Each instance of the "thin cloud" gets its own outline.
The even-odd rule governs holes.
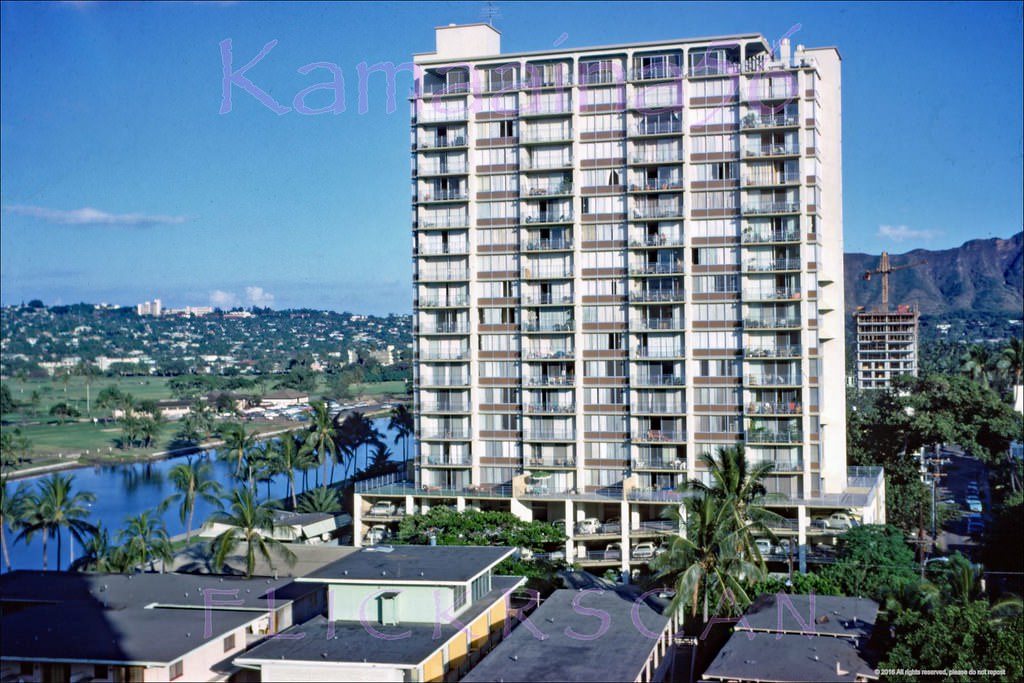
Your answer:
[[[248,286],[246,289],[246,296],[248,303],[252,306],[263,308],[268,308],[272,306],[275,298],[273,294],[266,292],[263,288],[255,286]]]
[[[913,229],[905,225],[880,225],[877,234],[878,237],[896,242],[917,241],[931,241],[942,235],[942,232],[937,230],[917,229]]]
[[[215,307],[223,309],[228,309],[236,307],[239,305],[239,298],[233,293],[220,290],[215,290],[210,293],[210,304]]]
[[[88,207],[71,210],[64,210],[26,205],[14,205],[4,207],[7,212],[30,217],[47,222],[65,225],[101,225],[112,226],[145,227],[159,225],[175,225],[185,223],[188,218],[181,216],[135,213],[121,214],[115,214]]]

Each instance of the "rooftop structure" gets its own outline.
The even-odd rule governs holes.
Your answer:
[[[511,511],[521,518],[563,523],[569,537],[563,556],[587,566],[632,570],[654,556],[647,544],[666,532],[663,512],[681,501],[678,486],[688,479],[710,480],[700,456],[743,443],[750,461],[774,464],[766,485],[784,519],[781,531],[797,538],[801,566],[807,558],[812,517],[852,510],[864,523],[885,521],[880,476],[849,471],[846,466],[840,56],[834,48],[807,49],[782,40],[776,51],[756,33],[503,55],[498,32],[486,24],[438,28],[436,51],[418,56],[411,122],[414,266],[416,481],[363,484],[357,491],[354,525],[357,544],[372,525],[396,522],[372,514],[372,503],[386,497],[410,511],[439,504]]]

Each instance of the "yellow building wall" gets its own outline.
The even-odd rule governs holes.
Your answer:
[[[428,683],[438,683],[444,680],[444,676],[443,655],[441,650],[439,650],[423,663],[424,680]]]

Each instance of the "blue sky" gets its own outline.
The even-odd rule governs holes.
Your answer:
[[[159,296],[168,305],[263,305],[385,313],[411,310],[408,93],[411,77],[399,75],[396,111],[387,111],[383,74],[370,75],[366,113],[359,112],[358,65],[410,61],[412,53],[433,51],[435,25],[481,21],[484,2],[424,3],[146,3],[0,4],[0,304],[42,298],[47,304],[103,301],[127,305]],[[1022,19],[1020,3],[498,3],[494,24],[503,34],[503,51],[521,51],[627,42],[757,32],[773,41],[795,28],[793,44],[838,46],[844,59],[844,166],[846,250],[869,252],[951,248],[969,239],[1010,236],[1022,228]],[[345,112],[336,114],[276,113],[235,87],[229,112],[222,113],[222,42],[230,38],[236,70],[272,40],[277,45],[245,75],[285,107],[305,88],[327,80],[327,69],[298,74],[301,66],[320,61],[338,66],[345,80]],[[320,90],[302,100],[312,108],[330,105],[331,94]]]

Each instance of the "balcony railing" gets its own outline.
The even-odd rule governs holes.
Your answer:
[[[533,403],[526,406],[527,413],[550,414],[561,414],[574,413],[576,409],[574,404],[542,403]]]
[[[645,401],[638,403],[634,409],[637,412],[649,414],[680,414],[685,413],[685,404],[681,402],[653,402]]]
[[[791,270],[800,270],[800,258],[778,258],[767,261],[759,261],[749,260],[744,263],[743,270],[749,272],[761,272]]]
[[[454,374],[456,375],[438,376],[425,375],[420,382],[424,386],[438,387],[451,386],[464,386],[469,384],[469,374],[462,375]]]
[[[524,157],[521,161],[521,168],[527,170],[565,169],[572,166],[573,162],[571,158],[567,158],[542,161],[535,161]]]
[[[737,62],[720,61],[713,59],[708,59],[706,62],[693,65],[689,68],[689,76],[717,76],[735,74],[740,73],[741,65]]]
[[[658,469],[681,470],[685,469],[686,465],[685,461],[681,460],[665,458],[644,458],[640,457],[633,460],[633,469]]]
[[[573,248],[573,241],[570,239],[541,239],[527,242],[525,249],[529,251],[541,251],[568,250]]]
[[[468,402],[460,402],[451,401],[447,402],[425,402],[420,404],[420,411],[428,413],[459,412],[469,412],[469,406]]]
[[[631,183],[628,190],[632,192],[641,191],[654,191],[679,189],[683,188],[683,181],[675,179],[666,179],[662,180],[649,180],[639,183]]]
[[[629,270],[631,275],[660,274],[684,273],[684,267],[682,263],[647,263],[640,265],[632,265]]]
[[[682,151],[678,149],[670,149],[666,150],[660,150],[637,152],[630,157],[632,163],[656,163],[681,161],[683,157]]]
[[[574,350],[552,350],[540,351],[528,350],[524,352],[523,357],[528,360],[569,359],[574,359]]]
[[[454,254],[463,255],[468,253],[468,246],[465,244],[444,244],[440,245],[426,245],[422,246],[417,249],[417,255],[424,256],[445,255]]]
[[[629,326],[633,329],[642,330],[659,330],[682,329],[684,325],[682,318],[651,318],[647,319],[632,319]]]
[[[461,323],[453,322],[451,323],[424,323],[418,327],[418,332],[430,334],[432,333],[441,334],[466,334],[470,331],[468,323]]]
[[[790,213],[794,213],[799,211],[799,202],[766,202],[755,204],[747,204],[742,207],[745,214],[752,214],[756,215],[765,214]]]
[[[538,440],[576,440],[575,430],[569,429],[530,429],[525,431],[524,439],[533,441]]]
[[[472,463],[471,458],[467,457],[449,456],[433,456],[429,455],[422,458],[422,463],[426,465],[441,466],[470,466]]]
[[[748,431],[745,436],[746,443],[798,443],[802,442],[802,434],[800,430],[769,430],[760,429]]]
[[[677,235],[669,235],[660,234],[656,235],[646,235],[640,239],[630,239],[629,247],[650,247],[673,246],[683,245],[684,241],[682,237]]]
[[[760,116],[752,114],[744,117],[741,122],[742,129],[756,129],[794,126],[798,125],[799,121],[797,116],[789,115],[764,115]]]
[[[632,69],[629,73],[629,79],[638,81],[664,79],[669,78],[679,78],[683,76],[684,70],[680,64],[665,63],[646,67]]]
[[[648,347],[637,347],[632,354],[634,358],[648,358],[652,359],[667,358],[678,358],[684,355],[682,348],[674,348],[664,349],[658,348],[652,349]]]
[[[746,358],[751,359],[778,358],[785,357],[796,357],[801,355],[802,349],[800,345],[779,345],[775,346],[754,346],[746,348],[744,354]]]
[[[654,375],[646,374],[642,374],[633,380],[633,383],[637,385],[654,386],[681,386],[685,384],[685,377],[666,374]]]
[[[743,323],[743,327],[749,329],[773,329],[801,327],[801,322],[800,318],[787,318],[768,318],[744,319]]]
[[[440,149],[466,146],[467,142],[465,136],[458,136],[450,138],[438,138],[430,140],[425,140],[418,143],[417,149],[423,150],[428,149]]]
[[[568,140],[572,140],[573,136],[572,132],[566,132],[556,131],[550,132],[530,131],[526,131],[521,134],[520,139],[521,143],[534,143],[557,142]],[[559,112],[549,112],[552,113],[561,113]]]
[[[468,216],[455,217],[440,219],[423,219],[418,222],[418,228],[451,228],[453,227],[468,228],[469,224]]]
[[[434,361],[454,361],[467,360],[469,357],[469,351],[457,351],[455,352],[425,352],[420,354],[419,357],[421,360]]]
[[[464,429],[427,429],[421,430],[420,437],[423,439],[465,439],[469,438],[469,431]]]
[[[419,307],[464,307],[468,306],[468,297],[450,297],[446,298],[434,297],[424,297],[419,300]]]
[[[763,374],[761,375],[748,375],[745,382],[747,385],[760,386],[797,386],[801,384],[801,376],[797,374],[789,375],[773,374]]]
[[[450,189],[446,190],[438,190],[426,191],[420,194],[419,201],[424,202],[451,201],[460,200],[464,201],[468,199],[466,191],[459,189]]]
[[[573,270],[571,266],[541,268],[537,267],[528,266],[523,268],[522,278],[527,279],[564,278],[569,278],[573,277]]]
[[[574,325],[573,321],[566,321],[568,322],[554,323],[522,323],[522,330],[525,332],[570,332],[574,330]]]
[[[529,467],[575,467],[575,459],[570,457],[549,457],[531,457],[527,460]]]
[[[526,197],[539,197],[563,194],[570,194],[574,191],[571,183],[554,183],[552,184],[545,184],[528,186],[523,188],[521,194]]]
[[[418,273],[416,280],[423,281],[455,281],[468,279],[468,270],[452,270],[432,271],[426,271]]]
[[[524,377],[524,383],[529,386],[571,386],[575,384],[575,375],[557,376],[552,376],[536,375]]]
[[[570,222],[574,219],[571,211],[565,212],[543,212],[536,214],[524,216],[524,223],[547,223]]]
[[[542,295],[524,296],[521,302],[525,305],[534,305],[567,304],[572,302],[572,296],[567,294],[563,295],[547,294]]]
[[[745,244],[762,243],[785,242],[800,241],[800,235],[797,230],[771,231],[751,231],[745,230],[742,234],[742,242]]]
[[[793,415],[802,413],[800,402],[753,402],[746,405],[746,412],[749,414],[761,415],[762,414],[780,414]]]
[[[759,466],[765,464],[772,464],[772,473],[782,473],[803,472],[803,463],[799,460],[765,460],[755,462],[755,466]]]
[[[742,156],[750,158],[780,156],[792,156],[799,155],[799,151],[796,145],[763,145],[759,146],[744,147]]]
[[[682,122],[673,122],[671,123],[657,123],[643,124],[635,126],[630,130],[633,135],[657,135],[678,133],[682,132]]]
[[[796,288],[784,288],[749,290],[743,290],[743,299],[764,300],[788,300],[799,299],[800,295],[800,290]]]
[[[684,210],[681,204],[670,206],[646,207],[634,208],[631,215],[636,219],[643,219],[677,217],[682,215]]]
[[[680,289],[673,289],[669,290],[630,291],[629,295],[630,302],[661,302],[680,301],[684,300],[684,290]]]
[[[765,185],[787,185],[798,184],[800,180],[798,173],[780,173],[776,174],[755,174],[744,176],[744,185],[748,186]]]
[[[459,121],[467,119],[467,108],[445,108],[428,105],[425,105],[418,111],[416,119],[417,123],[443,122],[450,121]]]
[[[647,430],[643,430],[633,435],[634,441],[649,443],[680,442],[686,441],[686,432],[681,430],[672,430],[651,429]]]
[[[549,103],[538,99],[534,100],[528,94],[519,111],[521,116],[542,115],[549,115],[572,114],[571,101]]]

